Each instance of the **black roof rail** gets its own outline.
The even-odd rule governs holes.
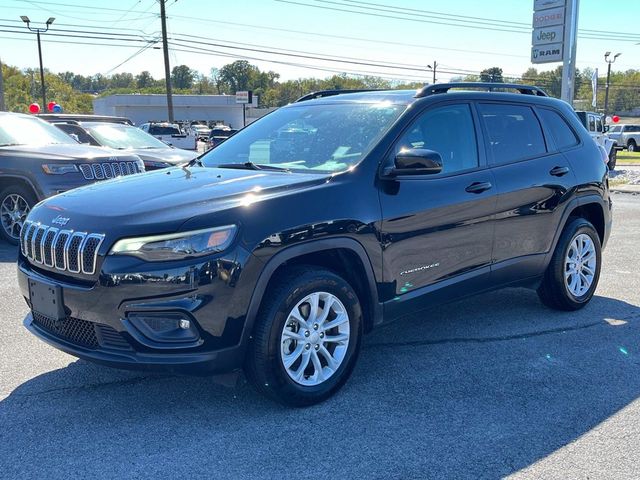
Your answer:
[[[351,93],[366,92],[375,91],[379,91],[379,89],[345,89],[339,90],[333,89],[335,90],[323,90],[309,93],[297,99],[292,103],[296,103],[319,98],[334,96],[342,94]]]
[[[496,89],[511,89],[516,90],[522,94],[541,96],[545,97],[548,96],[546,92],[539,87],[527,85],[508,83],[484,82],[456,82],[452,83],[434,84],[423,87],[416,93],[415,98],[420,98],[435,94],[446,93],[451,89],[456,88],[466,88],[485,89],[488,91],[492,91]]]

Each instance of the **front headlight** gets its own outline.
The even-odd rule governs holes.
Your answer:
[[[74,173],[78,171],[78,167],[74,164],[55,163],[53,164],[43,164],[42,167],[43,171],[47,174],[60,175],[68,173]]]
[[[170,234],[122,239],[116,242],[109,254],[114,255],[133,255],[148,261],[162,261],[177,260],[205,255],[224,251],[232,243],[237,229],[236,225],[229,225],[214,228]]]

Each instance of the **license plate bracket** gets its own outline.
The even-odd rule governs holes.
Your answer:
[[[28,282],[31,306],[33,311],[41,315],[56,321],[60,321],[66,318],[66,314],[63,301],[62,288],[56,285],[29,278]]]

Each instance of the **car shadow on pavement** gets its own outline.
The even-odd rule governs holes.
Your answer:
[[[0,403],[0,443],[4,452],[0,464],[7,477],[44,475],[104,478],[160,475],[219,478],[496,478],[515,473],[555,453],[594,429],[640,396],[640,307],[622,301],[598,296],[583,311],[569,313],[552,311],[540,306],[534,291],[509,289],[447,305],[430,312],[423,312],[381,328],[367,337],[355,373],[342,391],[327,402],[307,409],[286,409],[264,399],[243,383],[233,389],[220,386],[210,379],[146,374],[114,370],[79,361],[24,382]],[[292,452],[319,460],[302,469],[290,468]]]

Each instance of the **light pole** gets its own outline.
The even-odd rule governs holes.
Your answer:
[[[35,32],[37,34],[38,52],[39,56],[40,74],[41,79],[42,99],[43,104],[42,108],[46,110],[46,92],[44,76],[44,72],[42,58],[40,32],[47,32],[51,24],[54,22],[55,18],[51,17],[47,20],[45,24],[45,28],[32,28],[30,25],[30,21],[29,17],[25,16],[21,16],[22,21],[26,23],[27,27],[31,32]]]
[[[606,86],[605,93],[604,116],[605,120],[608,112],[608,106],[609,90],[610,82],[611,66],[615,61],[622,53],[616,53],[611,60],[610,58],[611,52],[607,51],[604,56],[605,61],[608,63]]]

